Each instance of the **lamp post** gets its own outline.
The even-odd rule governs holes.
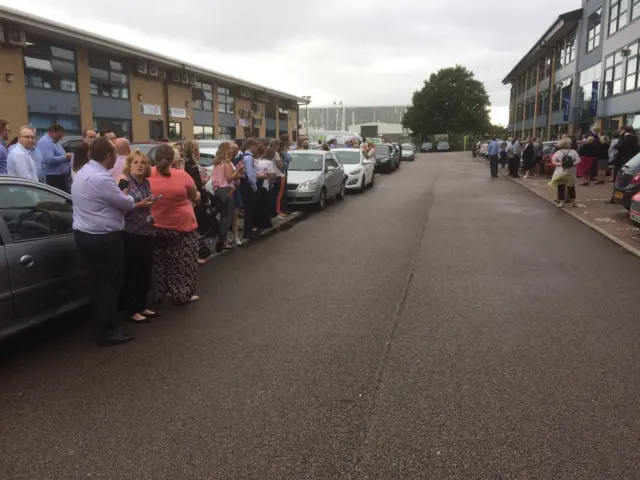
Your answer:
[[[308,136],[308,124],[309,120],[308,113],[308,105],[311,101],[311,96],[302,96],[301,98],[305,99],[306,100],[305,109],[305,135]]]

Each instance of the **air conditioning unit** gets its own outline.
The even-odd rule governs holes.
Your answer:
[[[186,72],[181,72],[180,75],[180,79],[181,83],[189,84],[189,74]]]
[[[12,27],[8,27],[7,44],[15,46],[25,47],[27,42],[26,36],[26,32],[20,28]]]
[[[157,72],[158,70],[158,78],[163,79],[163,80],[166,79],[166,71],[164,68],[158,67]]]
[[[173,71],[172,74],[172,81],[178,83],[180,82],[180,72],[178,71]]]
[[[156,77],[158,76],[158,69],[157,65],[150,63],[148,66],[148,75]]]
[[[191,85],[192,86],[196,86],[197,84],[197,79],[195,75],[189,75],[189,82]]]
[[[139,74],[147,74],[148,72],[148,67],[147,62],[146,60],[138,59],[137,61],[136,72]]]
[[[251,92],[247,90],[240,90],[240,96],[244,98],[251,98]]]

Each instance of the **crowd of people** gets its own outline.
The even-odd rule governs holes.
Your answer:
[[[576,207],[576,186],[588,186],[592,183],[603,184],[607,181],[614,182],[623,165],[639,152],[638,137],[631,126],[624,126],[609,136],[601,134],[597,127],[579,137],[564,134],[557,142],[555,151],[551,157],[551,163],[555,168],[549,185],[557,190],[556,205],[563,208],[567,202]],[[487,148],[490,164],[491,177],[497,177],[499,164],[504,168],[508,167],[508,175],[514,178],[520,178],[520,171],[524,172],[523,179],[540,175],[543,167],[543,155],[544,145],[540,138],[528,137],[521,142],[519,138],[510,138],[506,141],[498,142],[494,137]],[[615,203],[612,192],[612,197],[606,203]]]
[[[132,341],[134,336],[121,331],[117,323],[121,313],[129,322],[148,323],[160,315],[147,304],[149,298],[157,305],[168,299],[181,306],[199,300],[196,290],[196,279],[199,262],[199,226],[215,223],[217,227],[216,251],[242,246],[243,240],[260,238],[262,230],[271,228],[274,217],[285,217],[285,191],[287,171],[291,159],[289,136],[285,134],[264,144],[252,138],[244,140],[241,145],[231,141],[221,143],[215,157],[211,175],[199,167],[200,153],[197,141],[159,144],[155,150],[154,164],[139,150],[132,151],[127,138],[117,138],[114,132],[83,131],[83,140],[72,153],[65,153],[58,143],[64,134],[64,128],[54,124],[36,144],[36,131],[30,126],[20,127],[18,136],[9,142],[9,123],[0,120],[0,173],[44,183],[71,194],[73,204],[73,228],[76,245],[86,259],[94,279],[92,314],[98,346],[115,345]],[[244,219],[241,239],[239,220],[241,214]]]

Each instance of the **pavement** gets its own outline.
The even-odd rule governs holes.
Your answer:
[[[463,154],[423,154],[394,174],[377,177],[375,189],[334,204],[285,230],[213,261],[199,270],[200,302],[183,307],[162,307],[163,316],[150,325],[135,325],[136,341],[116,348],[97,349],[90,339],[91,329],[80,318],[24,340],[0,359],[0,479],[404,479],[637,479],[640,460],[640,326],[636,309],[638,260],[596,232],[510,180],[489,178],[488,165]]]
[[[623,248],[636,256],[640,257],[640,225],[636,224],[630,220],[628,211],[620,205],[613,205],[604,203],[612,196],[613,183],[608,182],[600,185],[593,183],[588,186],[576,186],[577,208],[566,207],[565,211],[616,243]],[[511,179],[529,190],[552,203],[556,197],[556,191],[548,186],[551,177],[542,176],[526,179]]]

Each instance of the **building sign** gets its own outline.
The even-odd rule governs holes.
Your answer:
[[[569,121],[571,105],[571,93],[572,85],[568,85],[563,88],[561,92],[562,99],[563,115],[563,122],[567,122]]]
[[[162,107],[159,105],[145,104],[141,104],[141,113],[144,115],[158,116],[162,116]]]
[[[598,99],[599,85],[599,81],[592,81],[591,95],[589,113],[590,117],[595,117],[597,113]]]
[[[178,108],[170,108],[170,116],[173,118],[177,118],[186,119],[187,117],[187,113],[186,109]]]

